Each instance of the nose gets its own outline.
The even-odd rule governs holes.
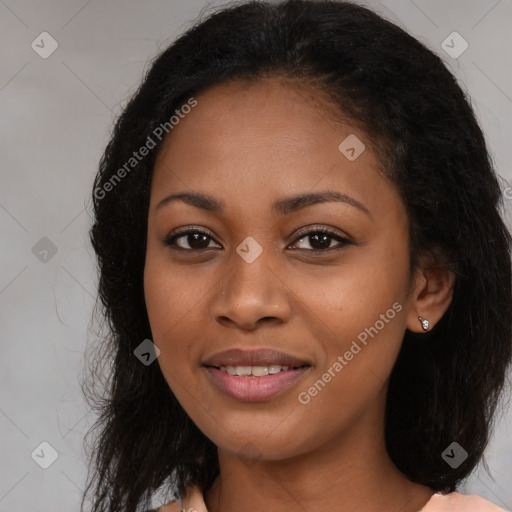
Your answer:
[[[291,312],[291,305],[289,299],[289,288],[276,272],[269,264],[269,259],[264,251],[252,264],[245,261],[235,253],[233,257],[234,261],[230,271],[224,278],[211,304],[211,311],[216,321],[227,327],[235,327],[245,330],[254,330],[259,325],[269,323],[282,324],[289,320]]]

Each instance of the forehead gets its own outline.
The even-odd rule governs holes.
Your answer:
[[[226,160],[243,160],[245,155],[257,156],[261,161],[270,157],[274,160],[285,154],[308,155],[312,150],[317,149],[326,132],[334,125],[333,119],[342,115],[333,104],[328,104],[323,94],[305,90],[285,81],[281,78],[275,77],[245,82],[232,81],[218,85],[207,90],[196,98],[198,103],[191,113],[184,117],[168,136],[161,153],[161,158],[170,151],[174,159],[183,155],[176,155],[176,148],[181,153],[200,147],[202,153],[196,155],[199,159],[206,155],[210,158]],[[194,154],[188,154],[187,159],[193,158]]]
[[[362,194],[369,200],[384,196],[382,188],[391,186],[379,173],[380,165],[370,149],[371,142],[363,131],[347,122],[339,108],[330,103],[324,95],[276,78],[267,78],[249,83],[231,82],[215,86],[196,97],[197,106],[176,125],[165,140],[155,165],[152,187],[152,204],[168,193],[190,189],[215,192],[217,196],[235,198],[246,206],[272,200],[285,195],[335,187],[342,192],[357,196]],[[365,148],[356,160],[349,160],[340,150],[340,146],[346,139],[358,142]]]

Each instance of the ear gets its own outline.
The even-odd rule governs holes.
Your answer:
[[[415,274],[413,285],[413,291],[410,297],[410,306],[407,318],[406,326],[408,330],[418,333],[425,332],[418,317],[428,320],[429,324],[428,330],[430,331],[439,321],[443,316],[452,301],[453,291],[455,280],[455,274],[447,268],[438,264],[432,264],[432,259],[429,258],[423,265],[418,268]]]

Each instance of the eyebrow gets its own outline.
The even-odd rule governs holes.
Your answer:
[[[291,213],[312,205],[327,202],[339,202],[351,205],[371,217],[371,213],[364,204],[348,195],[334,191],[327,190],[319,192],[302,194],[277,200],[272,206],[272,211],[284,215]],[[225,209],[225,203],[211,196],[197,192],[185,192],[170,195],[161,200],[156,206],[156,210],[160,209],[174,201],[180,200],[187,204],[215,213],[224,213]]]

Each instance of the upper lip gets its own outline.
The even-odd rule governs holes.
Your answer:
[[[281,352],[271,349],[262,348],[258,349],[246,350],[235,348],[217,353],[205,360],[202,364],[205,366],[213,366],[217,367],[224,366],[261,366],[276,365],[289,366],[293,367],[306,365],[310,366],[306,360]]]

